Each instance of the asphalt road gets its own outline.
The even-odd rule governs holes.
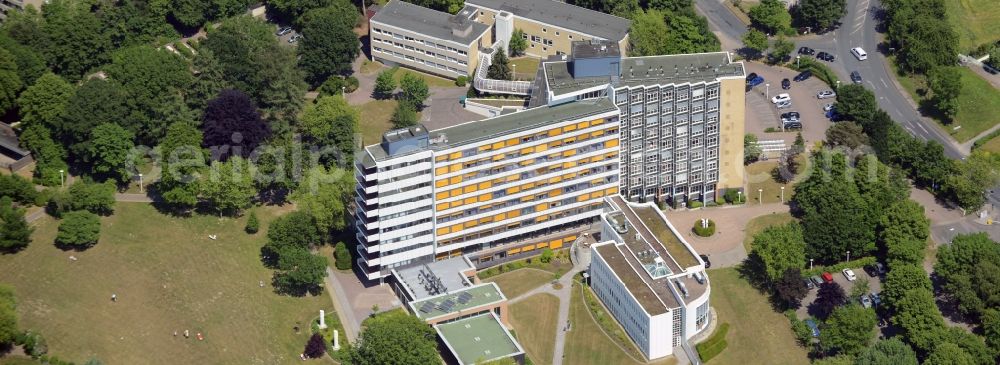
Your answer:
[[[935,125],[934,121],[923,117],[909,102],[904,90],[897,88],[888,63],[884,54],[885,50],[878,47],[884,36],[875,29],[879,22],[876,18],[880,4],[877,0],[848,0],[848,11],[839,28],[815,38],[798,41],[796,46],[806,46],[836,55],[836,60],[828,64],[843,82],[850,82],[850,72],[856,70],[861,74],[864,85],[873,91],[881,108],[910,133],[920,139],[938,141],[944,148],[945,154],[952,158],[962,158],[970,153],[963,148]],[[712,30],[731,40],[739,40],[746,30],[739,21],[721,2],[726,0],[697,0],[696,9],[708,18]],[[859,46],[866,50],[869,58],[865,61],[859,61],[850,53],[850,49]]]

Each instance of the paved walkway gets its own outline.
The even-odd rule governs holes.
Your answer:
[[[712,268],[731,267],[739,264],[748,256],[743,244],[745,236],[745,229],[748,222],[757,217],[769,214],[784,213],[789,211],[789,206],[780,203],[760,204],[748,204],[736,206],[731,205],[697,210],[673,211],[664,212],[673,226],[677,229],[699,254],[711,255]],[[716,232],[713,236],[705,238],[694,235],[691,229],[698,220],[705,218],[713,220],[716,224]]]
[[[336,311],[345,331],[345,335],[350,343],[354,343],[357,339],[360,329],[360,321],[356,318],[355,314],[346,298],[345,291],[336,278],[336,272],[327,266],[327,275],[324,279],[327,293],[330,297]]]

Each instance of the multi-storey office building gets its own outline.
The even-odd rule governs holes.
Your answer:
[[[380,279],[388,275],[393,268],[467,254],[478,264],[547,247],[556,248],[573,241],[580,230],[589,225],[601,214],[602,197],[619,193],[619,110],[609,99],[595,99],[550,107],[536,108],[485,120],[467,123],[430,132],[421,126],[386,133],[381,144],[369,146],[360,154],[356,166],[357,188],[356,215],[358,265],[370,279]]]
[[[670,355],[689,339],[707,328],[711,319],[709,308],[710,287],[704,264],[695,252],[652,203],[639,204],[627,202],[619,196],[607,198],[609,213],[602,215],[602,237],[609,240],[591,246],[592,258],[589,270],[591,285],[596,295],[648,359],[655,359]]]
[[[623,196],[630,200],[663,200],[674,203],[681,203],[687,200],[713,200],[720,189],[742,187],[743,181],[744,85],[745,77],[742,63],[732,62],[727,52],[643,57],[622,57],[617,45],[600,42],[576,42],[571,56],[561,60],[543,63],[544,80],[536,80],[532,103],[552,105],[595,98],[612,99],[621,112],[621,173],[620,186]]]
[[[448,78],[470,75],[474,73],[480,48],[489,48],[492,44],[492,34],[489,26],[473,21],[475,13],[464,9],[455,16],[398,0],[391,0],[370,19],[370,45],[372,58],[387,65],[400,65]]]

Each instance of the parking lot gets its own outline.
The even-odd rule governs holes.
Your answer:
[[[881,293],[882,289],[881,277],[875,276],[871,276],[866,270],[859,268],[852,270],[858,278],[854,281],[848,281],[842,272],[831,272],[834,282],[842,287],[846,295],[849,297],[855,285],[862,281],[867,280],[869,288],[868,293],[874,292]],[[818,287],[810,290],[806,297],[802,300],[802,306],[795,312],[800,319],[804,319],[813,316],[809,311],[809,306],[817,297]]]
[[[748,92],[746,97],[748,109],[746,120],[746,133],[752,133],[758,136],[758,140],[775,140],[782,139],[786,141],[786,145],[793,144],[797,131],[765,133],[766,128],[782,129],[779,117],[780,113],[795,111],[801,113],[800,121],[803,127],[801,131],[807,144],[825,139],[825,131],[832,123],[826,118],[822,109],[825,104],[835,102],[836,98],[817,99],[816,94],[822,91],[831,89],[815,76],[801,82],[792,81],[790,90],[781,90],[781,80],[787,78],[791,80],[797,75],[797,71],[781,67],[774,67],[755,62],[745,62],[748,74],[755,73],[764,78],[765,82]],[[789,93],[793,105],[789,108],[779,110],[770,102],[770,98],[781,93]]]

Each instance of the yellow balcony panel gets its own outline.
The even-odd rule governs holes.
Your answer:
[[[514,210],[516,211],[511,211],[506,213],[508,219],[517,217],[521,214],[519,210]]]
[[[572,235],[564,238],[563,241],[565,243],[569,243],[577,239],[577,236],[573,235]]]
[[[451,177],[449,180],[449,184],[458,184],[462,182],[463,178],[464,177],[458,176],[454,176],[456,177]]]
[[[578,202],[580,202],[588,200],[591,198],[591,194],[587,193],[589,194],[585,194],[581,195],[577,198]]]
[[[485,202],[489,201],[492,197],[492,194],[483,194],[478,197],[478,202]]]
[[[494,221],[501,221],[506,219],[506,213],[501,213],[494,216]]]
[[[545,210],[548,209],[548,203],[542,203],[544,204],[539,204],[535,206],[536,211],[540,212]]]
[[[519,180],[519,176],[517,175],[511,175],[504,178],[495,180],[502,183],[503,181],[509,182],[513,182]]]
[[[453,164],[449,166],[449,172],[455,172],[459,171],[462,167],[462,165],[460,164]]]
[[[488,189],[492,187],[492,182],[488,181],[477,184],[479,185],[478,186],[478,190],[484,190]]]
[[[436,210],[438,211],[442,211],[447,209],[450,207],[450,203],[441,203],[436,205]]]
[[[548,131],[548,136],[553,137],[557,136],[561,134],[562,134],[562,130],[558,129],[553,129]]]
[[[491,149],[496,150],[500,149],[504,147],[505,147],[505,142],[501,141],[502,142],[497,142],[492,144],[491,147]]]
[[[435,187],[440,188],[448,185],[448,180],[439,180],[435,182]]]
[[[471,221],[464,223],[464,228],[467,229],[473,227],[474,227],[479,223],[476,221]]]
[[[517,186],[506,189],[506,193],[509,195],[515,194],[519,192],[520,192],[520,187]]]
[[[505,146],[513,146],[519,144],[519,139],[516,138],[512,138],[505,141]]]
[[[557,243],[554,243],[550,245],[550,248],[554,250],[555,249],[561,248],[563,245],[562,241]]]
[[[462,157],[462,153],[460,152],[453,152],[455,153],[451,153],[448,158],[449,160],[453,160],[458,159]]]
[[[491,145],[485,145],[478,148],[479,151],[482,152],[488,151],[492,149]]]
[[[542,144],[535,146],[535,153],[547,151],[546,150],[548,149],[548,145],[546,144]]]
[[[563,133],[573,131],[577,129],[577,125],[576,124],[565,126],[562,129]]]
[[[524,148],[520,150],[520,153],[523,155],[534,153],[534,148],[532,147],[528,147],[530,148]]]
[[[441,236],[442,235],[448,234],[450,230],[451,229],[447,227],[445,228],[440,228],[436,230],[437,235]]]
[[[569,169],[574,167],[578,164],[574,161],[569,162],[563,163],[562,168],[565,169]]]
[[[519,248],[514,248],[507,251],[508,256],[509,255],[512,255],[517,254],[521,252],[521,249]]]
[[[499,154],[492,157],[492,161],[498,161],[503,160],[506,156],[502,154]]]
[[[576,150],[566,150],[568,151],[564,151],[562,154],[563,157],[568,157],[573,156],[576,154]]]
[[[475,197],[464,198],[463,204],[468,205],[474,204],[477,202],[477,198]]]
[[[535,245],[528,245],[521,247],[522,252],[530,251],[535,249]]]
[[[441,192],[436,194],[436,199],[440,199],[439,200],[448,198],[448,192]]]
[[[452,197],[456,197],[462,194],[462,189],[453,189],[449,191],[449,196]]]
[[[593,125],[603,124],[605,121],[606,120],[602,118],[598,118],[600,119],[596,119],[589,122]]]
[[[585,121],[577,124],[577,128],[580,129],[584,129],[590,127],[591,123],[590,121]]]
[[[435,169],[435,174],[438,175],[442,175],[448,173],[448,167],[440,167]]]
[[[469,185],[462,188],[463,193],[471,193],[476,191],[476,185]]]
[[[449,157],[448,155],[439,155],[435,157],[435,161],[438,162],[448,161]]]
[[[613,187],[611,188],[605,190],[605,191],[607,195],[612,195],[617,193],[618,192],[618,188],[617,187]]]

